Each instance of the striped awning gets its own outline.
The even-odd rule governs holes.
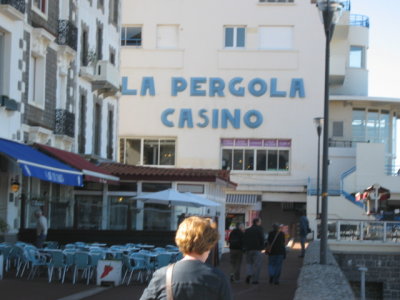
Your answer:
[[[226,203],[228,204],[232,204],[251,205],[256,204],[259,196],[254,194],[227,194],[226,197]]]

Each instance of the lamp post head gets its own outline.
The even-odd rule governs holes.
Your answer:
[[[316,127],[318,136],[320,136],[322,128],[324,124],[324,118],[320,117],[315,117],[314,119],[314,123]]]
[[[333,34],[333,29],[335,25],[338,21],[342,13],[343,8],[344,6],[341,0],[316,0],[317,4],[316,4],[320,12],[322,21],[323,21],[324,26],[325,30],[325,33],[330,33],[329,38],[331,38]]]

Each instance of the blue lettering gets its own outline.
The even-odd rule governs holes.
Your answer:
[[[235,87],[236,85],[241,83],[243,80],[243,78],[239,77],[234,77],[229,83],[229,90],[232,95],[242,97],[245,95],[245,91],[243,87],[239,87],[237,90]]]
[[[261,125],[263,121],[263,117],[261,113],[259,111],[255,110],[250,110],[244,115],[243,120],[246,126],[250,128],[257,128]],[[254,118],[255,120],[253,121],[252,119]]]
[[[297,95],[295,94],[298,93],[298,95],[300,98],[304,98],[305,96],[304,83],[302,78],[293,78],[291,82],[290,93],[290,97],[293,98]]]
[[[286,97],[287,93],[284,91],[278,91],[277,88],[277,78],[271,78],[270,96],[273,97]]]
[[[207,110],[205,109],[201,109],[198,114],[200,118],[202,118],[204,120],[203,123],[198,122],[196,125],[201,128],[203,128],[207,127],[209,123],[209,119],[207,115],[206,116]]]
[[[122,76],[122,88],[121,93],[124,95],[137,95],[137,90],[133,89],[128,89],[128,77],[124,76],[123,78]]]
[[[222,109],[221,114],[221,128],[227,128],[228,122],[229,121],[233,127],[233,128],[238,129],[240,128],[240,111],[239,109],[235,109],[234,112],[234,116],[232,115],[228,109]]]
[[[161,120],[164,125],[168,127],[174,127],[174,123],[170,121],[167,119],[169,115],[173,114],[175,111],[175,109],[170,108],[163,111],[161,116]]]
[[[181,109],[179,120],[179,128],[181,128],[185,127],[185,122],[187,123],[187,127],[189,128],[193,128],[192,110],[190,109]]]
[[[213,109],[212,112],[212,128],[216,129],[217,127],[218,129],[218,109]]]
[[[143,77],[141,89],[141,93],[140,94],[141,96],[145,96],[147,94],[147,90],[149,92],[150,96],[155,96],[155,90],[154,81],[153,77]]]
[[[173,77],[171,81],[171,95],[173,96],[177,96],[178,92],[180,92],[184,91],[187,87],[187,83],[185,79],[181,77]]]
[[[225,82],[220,78],[210,78],[209,85],[209,95],[210,97],[214,97],[216,94],[220,97],[224,97],[226,95],[224,94]]]
[[[265,81],[259,78],[254,78],[249,82],[248,87],[249,92],[254,96],[259,97],[265,94],[267,90],[267,85]],[[258,84],[259,88],[257,91],[256,87]]]
[[[206,96],[206,92],[205,90],[201,90],[201,84],[202,84],[206,83],[207,79],[204,77],[193,77],[192,79],[191,77],[190,90],[190,95],[193,96]]]

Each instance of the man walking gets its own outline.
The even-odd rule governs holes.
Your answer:
[[[240,280],[240,272],[242,260],[243,252],[243,243],[244,231],[244,227],[243,223],[238,222],[235,229],[231,232],[228,239],[230,251],[230,257],[231,273],[230,278],[231,282],[238,281]]]
[[[36,240],[35,244],[37,248],[42,248],[43,244],[46,240],[48,228],[47,224],[47,220],[45,216],[43,216],[43,213],[41,209],[37,209],[35,212],[36,220]]]
[[[305,253],[305,246],[307,234],[311,232],[310,228],[309,227],[309,222],[305,212],[303,210],[299,221],[299,229],[301,248],[301,255],[298,257],[304,257]]]
[[[246,252],[247,275],[246,279],[246,283],[250,283],[250,279],[253,284],[258,284],[259,276],[261,270],[262,262],[263,257],[261,252],[264,248],[264,234],[263,229],[261,226],[261,219],[255,218],[253,221],[253,225],[245,231],[244,238],[244,248]]]

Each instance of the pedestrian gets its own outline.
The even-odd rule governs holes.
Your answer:
[[[230,278],[231,282],[238,281],[240,280],[240,271],[242,262],[243,252],[244,223],[237,222],[234,230],[230,234],[228,239],[230,252],[230,261],[231,271]]]
[[[311,232],[311,230],[309,227],[309,222],[305,212],[303,211],[302,210],[299,222],[299,230],[301,249],[301,253],[299,257],[304,257],[305,253],[305,246],[307,235],[307,234]]]
[[[281,226],[280,224],[272,224],[272,231],[269,232],[267,242],[267,247],[269,250],[268,256],[269,254],[268,263],[269,283],[278,285],[279,283],[283,261],[286,257],[285,237],[284,233],[280,230]]]
[[[254,284],[258,284],[259,276],[261,270],[263,257],[261,252],[264,248],[264,234],[263,229],[261,226],[261,219],[255,218],[253,221],[252,226],[245,230],[243,242],[246,255],[247,274],[246,279],[246,283],[250,284],[250,280]]]
[[[43,248],[43,243],[46,241],[48,228],[47,224],[47,220],[43,213],[41,209],[37,209],[35,212],[36,222],[36,239],[35,244],[37,248]]]
[[[210,251],[219,240],[219,236],[217,226],[211,219],[194,216],[185,219],[180,225],[176,234],[175,241],[180,251],[184,254],[184,258],[176,263],[159,269],[155,272],[149,284],[141,296],[140,300],[154,300],[169,299],[167,296],[175,300],[233,300],[229,283],[223,272],[205,263]]]

